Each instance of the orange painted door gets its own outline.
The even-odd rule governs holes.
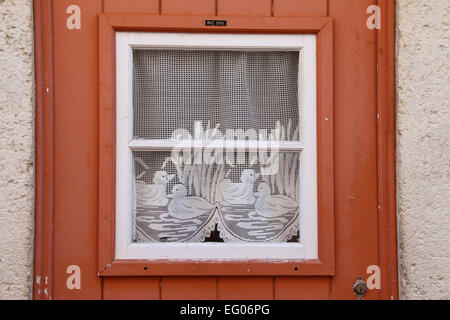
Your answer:
[[[388,299],[396,297],[395,252],[385,253],[396,246],[392,241],[395,225],[386,222],[380,207],[385,179],[383,166],[380,125],[380,112],[385,107],[382,100],[389,75],[379,51],[383,46],[383,32],[366,27],[368,7],[377,3],[383,11],[380,16],[388,22],[381,28],[389,28],[388,11],[393,9],[390,1],[360,0],[85,0],[39,1],[51,18],[51,33],[42,37],[52,43],[52,83],[48,87],[53,98],[53,121],[54,129],[53,154],[53,203],[51,263],[49,277],[52,299],[355,299],[352,286],[360,275],[367,280],[369,266],[381,266],[381,289],[370,289],[365,299]],[[99,152],[99,59],[99,15],[103,13],[134,13],[169,16],[234,17],[330,17],[333,22],[333,40],[334,178],[334,216],[335,268],[333,274],[322,276],[224,276],[218,275],[200,276],[99,276],[98,264]],[[81,288],[67,287],[68,266],[79,266],[81,273]],[[72,4],[80,7],[81,21],[80,28],[69,28],[67,20],[73,11],[67,11]],[[40,294],[35,293],[35,297],[46,298]]]

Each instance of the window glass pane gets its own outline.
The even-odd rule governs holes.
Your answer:
[[[247,51],[163,50],[133,49],[133,94],[134,126],[133,131],[135,139],[170,139],[176,129],[185,129],[194,137],[196,122],[198,127],[205,131],[209,128],[218,128],[221,135],[226,136],[227,130],[230,137],[242,139],[257,139],[260,129],[272,130],[278,126],[286,128],[292,138],[286,140],[299,140],[299,87],[298,78],[300,53],[296,52],[272,51]]]
[[[217,154],[212,158],[198,162],[195,160],[199,154],[183,152],[182,157],[168,152],[146,152],[133,152],[134,172],[133,186],[134,202],[134,242],[248,242],[253,243],[298,242],[300,181],[299,182],[300,162],[300,152],[240,152]]]

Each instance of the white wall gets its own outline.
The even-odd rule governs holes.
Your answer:
[[[450,298],[450,107],[450,53],[449,48],[450,0],[397,0],[397,144],[399,267],[401,297],[405,299],[425,299]]]
[[[26,299],[31,297],[33,232],[34,156],[33,99],[34,93],[32,11],[32,0],[0,0],[0,299]]]
[[[450,57],[449,44],[450,0],[397,0],[397,137],[399,265],[401,299],[450,298],[450,171]],[[33,65],[32,0],[0,0],[0,299],[25,299],[31,297],[33,229],[34,140],[33,115]]]

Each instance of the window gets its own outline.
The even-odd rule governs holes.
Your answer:
[[[316,35],[138,33],[116,32],[116,82],[116,259],[317,259],[317,228],[316,64]]]

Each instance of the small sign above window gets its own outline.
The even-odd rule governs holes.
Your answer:
[[[227,26],[227,21],[225,20],[205,20],[205,26],[223,26],[221,27]]]

